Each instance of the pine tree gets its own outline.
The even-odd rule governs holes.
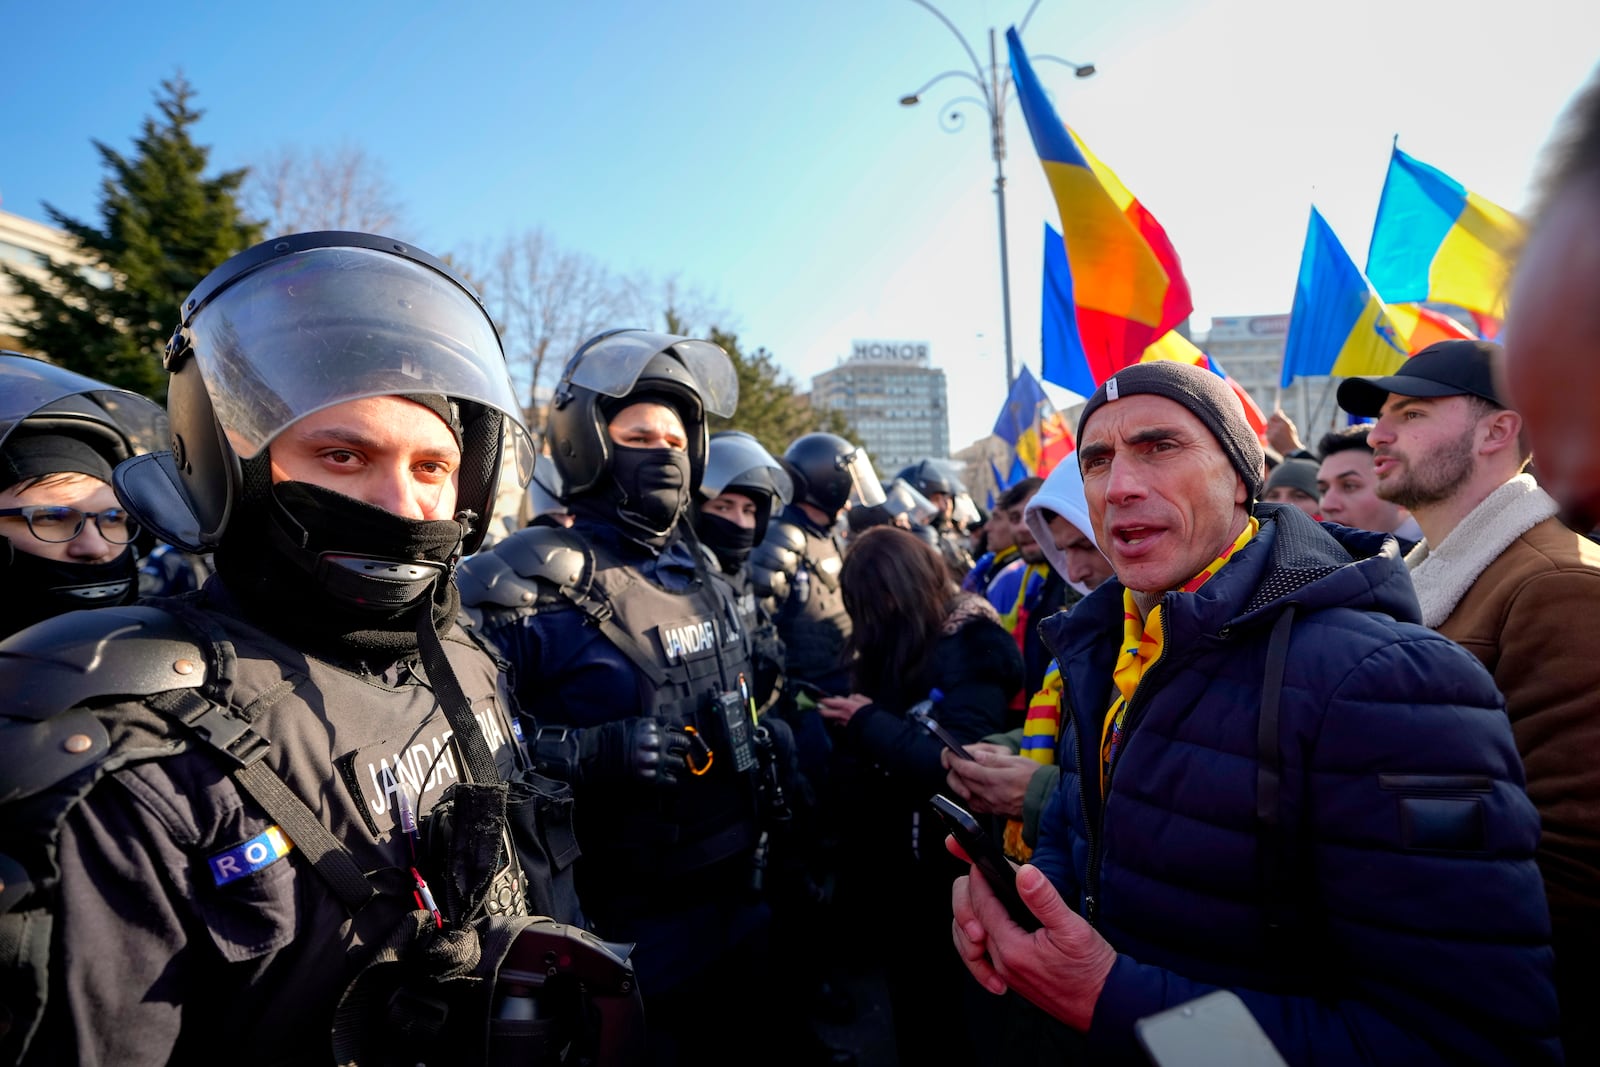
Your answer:
[[[41,283],[6,269],[13,283],[31,303],[32,314],[17,326],[24,345],[72,370],[161,400],[167,387],[160,354],[179,320],[181,303],[200,280],[222,261],[260,238],[260,226],[242,217],[236,195],[248,171],[240,169],[205,178],[210,149],[195,143],[190,132],[204,113],[191,107],[195,91],[181,74],[163,82],[155,100],[160,114],[145,119],[131,158],[100,142],[93,142],[108,173],[101,183],[100,226],[74,220],[46,203],[46,212],[72,239],[90,265],[51,263],[48,278]]]

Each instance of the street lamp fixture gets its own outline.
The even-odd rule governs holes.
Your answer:
[[[961,104],[971,104],[981,109],[989,120],[991,152],[995,165],[995,190],[997,206],[1007,385],[1008,391],[1015,377],[1010,303],[1004,171],[1005,145],[1004,117],[1010,86],[1009,68],[1002,70],[997,61],[996,30],[989,28],[989,64],[984,66],[966,39],[949,19],[927,0],[911,0],[935,16],[956,37],[972,65],[972,70],[949,70],[935,76],[914,92],[901,97],[898,103],[906,107],[916,106],[924,93],[947,78],[960,78],[971,82],[978,88],[979,97],[963,96],[951,101],[940,113],[940,125],[949,133],[961,128],[964,116],[955,107]],[[1096,72],[1094,64],[1078,64],[1054,55],[1037,55],[1029,58],[1055,62],[1071,68],[1077,78],[1088,78]],[[1033,0],[1018,28],[1021,33],[1041,0]]]

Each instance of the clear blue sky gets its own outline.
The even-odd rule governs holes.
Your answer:
[[[160,81],[182,68],[207,113],[196,132],[218,167],[242,165],[282,147],[360,146],[380,162],[404,206],[409,241],[443,254],[534,227],[620,271],[677,276],[727,308],[743,342],[764,345],[801,381],[835,363],[855,337],[925,339],[950,376],[952,440],[956,448],[987,432],[1002,401],[1004,369],[991,163],[981,114],[954,136],[939,130],[938,106],[961,91],[952,79],[909,110],[897,98],[967,59],[951,33],[910,0],[481,2],[89,3],[82,0],[0,0],[7,69],[0,83],[0,205],[41,220],[44,200],[78,218],[95,219],[101,171],[91,137],[126,151]],[[1312,4],[1259,0],[1043,0],[1024,34],[1029,49],[1096,63],[1101,73],[1082,82],[1054,64],[1038,68],[1061,113],[1169,229],[1195,292],[1197,330],[1213,315],[1287,312],[1309,205],[1318,205],[1361,264],[1391,141],[1514,211],[1527,206],[1538,151],[1560,111],[1600,59],[1600,5],[1591,0],[1346,0]],[[1015,103],[1007,114],[1013,321],[1019,360],[1037,370],[1041,224],[1055,212]],[[1028,0],[935,0],[987,61],[987,31],[1022,19]]]

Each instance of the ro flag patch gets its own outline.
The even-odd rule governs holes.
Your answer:
[[[293,843],[275,823],[255,836],[236,846],[207,858],[216,885],[221,886],[259,871],[283,858],[293,849]]]

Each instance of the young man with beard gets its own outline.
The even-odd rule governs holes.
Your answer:
[[[1491,672],[1502,693],[1526,771],[1528,792],[1539,809],[1543,825],[1539,857],[1550,903],[1569,1061],[1590,1062],[1597,1050],[1591,1010],[1600,988],[1593,969],[1600,949],[1600,774],[1592,755],[1600,748],[1600,655],[1600,613],[1600,547],[1561,524],[1557,503],[1525,472],[1521,413],[1505,407],[1491,376],[1498,346],[1486,342],[1448,341],[1431,346],[1409,360],[1395,376],[1344,381],[1338,391],[1340,406],[1357,415],[1378,417],[1370,434],[1380,497],[1411,510],[1426,537],[1405,558],[1422,607],[1423,622],[1473,652]]]
[[[58,616],[0,642],[0,854],[3,939],[0,985],[7,1021],[0,1059],[30,1063],[307,1062],[480,1062],[489,1057],[494,973],[527,934],[562,953],[621,964],[597,943],[534,916],[579,920],[571,879],[570,791],[536,776],[497,660],[459,626],[454,566],[478,545],[506,452],[532,460],[494,326],[476,296],[438,260],[390,239],[347,232],[282,237],[233,256],[193,290],[165,356],[172,451],[137,456],[116,469],[118,497],[140,523],[171,544],[214,552],[218,571],[196,595]],[[541,1004],[561,1024],[533,1060],[587,1031],[573,1011]]]
[[[1392,538],[1318,524],[1292,506],[1255,504],[1263,482],[1261,447],[1236,396],[1208,370],[1158,361],[1119,370],[1087,401],[1076,438],[1090,517],[1116,576],[1043,627],[1063,671],[1062,781],[1041,818],[1038,849],[1016,876],[1018,894],[1043,927],[1030,933],[1017,924],[978,872],[953,887],[954,943],[971,971],[992,993],[1014,990],[1085,1036],[1089,1062],[1140,1062],[1135,1021],[1221,988],[1237,994],[1288,1063],[1558,1063],[1558,1021],[1548,944],[1549,922],[1533,858],[1539,830],[1497,691],[1473,656],[1415,622],[1417,602]]]
[[[1378,496],[1376,475],[1373,468],[1373,449],[1367,439],[1372,424],[1360,424],[1326,432],[1319,441],[1320,462],[1315,478],[1321,497],[1321,513],[1325,520],[1359,529],[1393,534],[1407,550],[1423,537],[1421,529],[1405,509]]]

